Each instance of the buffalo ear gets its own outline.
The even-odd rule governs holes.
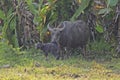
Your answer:
[[[53,32],[53,30],[50,26],[50,24],[48,24],[47,27],[49,31]]]

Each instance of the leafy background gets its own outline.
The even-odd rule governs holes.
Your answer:
[[[118,80],[120,77],[120,58],[119,60],[120,52],[119,48],[120,49],[119,45],[120,39],[119,35],[120,36],[119,30],[120,26],[120,1],[118,0],[23,0],[1,0],[0,3],[0,80],[54,80],[58,79],[59,80],[105,80]],[[47,42],[51,41],[50,40],[50,33],[47,29],[47,24],[51,24],[55,27],[61,22],[66,20],[73,21],[81,19],[85,21],[88,25],[90,29],[91,33],[91,37],[90,42],[87,46],[87,50],[88,56],[85,58],[81,55],[79,50],[76,50],[72,51],[72,55],[69,59],[61,60],[55,60],[53,56],[49,54],[49,61],[45,61],[44,53],[40,50],[36,50],[34,47],[34,44],[40,41]]]

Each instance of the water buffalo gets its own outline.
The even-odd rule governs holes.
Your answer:
[[[60,23],[57,27],[58,28],[51,28],[49,24],[48,25],[47,27],[48,29],[51,33],[51,41],[55,41],[58,42],[62,50],[62,48],[67,48],[67,50],[76,48],[81,47],[83,51],[82,52],[85,57],[86,53],[86,45],[89,39],[89,33],[90,35],[89,30],[89,28],[85,22],[81,20],[77,20],[79,21],[69,22],[71,21],[65,21]]]
[[[57,42],[44,43],[38,42],[40,43],[35,44],[35,48],[37,49],[41,49],[45,54],[46,60],[48,60],[48,53],[50,53],[54,55],[55,58],[56,56],[56,59],[59,59],[59,55],[60,49],[58,44],[57,43]]]

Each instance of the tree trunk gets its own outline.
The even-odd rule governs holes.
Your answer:
[[[115,22],[116,21],[115,23],[117,23],[118,31],[117,38],[118,42],[117,49],[118,56],[120,56],[120,6],[118,2],[117,11],[116,12],[117,14]]]
[[[29,9],[26,8],[27,5],[26,4],[24,1],[18,2],[18,4],[15,5],[15,7],[17,7],[18,6],[18,8],[16,8],[17,16],[18,17],[18,23],[17,23],[17,36],[18,36],[18,42],[19,42],[19,46],[22,46],[26,48],[29,48],[30,46],[34,45],[34,43],[38,42],[40,39],[39,33],[37,32],[36,27],[33,21],[34,18],[34,15],[29,11]],[[19,3],[19,6],[18,6]]]

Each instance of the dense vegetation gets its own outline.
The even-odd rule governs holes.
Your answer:
[[[97,80],[119,80],[120,76],[120,28],[120,1],[118,0],[0,0],[0,80],[54,80],[58,79],[59,80]],[[50,40],[50,33],[47,29],[47,27],[48,23],[53,24],[51,25],[57,26],[60,22],[68,20],[69,21],[73,21],[78,20],[81,19],[85,21],[88,25],[90,29],[91,34],[90,41],[87,46],[87,55],[85,59],[82,55],[81,55],[79,50],[74,50],[72,53],[71,57],[69,59],[61,60],[55,60],[55,58],[51,55],[49,55],[49,61],[45,61],[44,53],[40,50],[36,50],[34,47],[34,44],[40,41],[47,42],[51,41]]]

